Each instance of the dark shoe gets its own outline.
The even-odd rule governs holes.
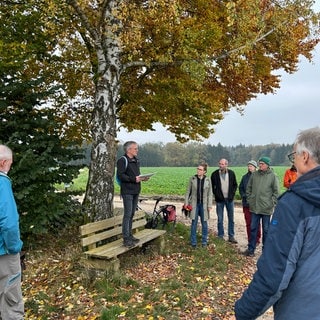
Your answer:
[[[205,244],[204,242],[202,245],[203,248],[206,248],[207,246],[206,242]]]
[[[218,239],[222,241],[224,241],[224,237],[222,236],[218,236]]]
[[[128,241],[124,241],[123,245],[128,248],[134,247],[135,245],[135,243],[131,240],[126,240]]]
[[[238,243],[236,239],[235,241],[235,238],[231,237],[231,239],[230,237],[228,241],[235,244]]]
[[[254,252],[247,250],[243,252],[243,256],[244,255],[248,257],[254,257]]]
[[[196,248],[197,247],[196,244],[191,244],[192,248]]]
[[[131,236],[130,239],[132,242],[137,243],[140,241],[139,239],[134,237],[135,236]]]

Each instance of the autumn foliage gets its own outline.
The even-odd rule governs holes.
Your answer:
[[[279,69],[291,73],[296,71],[300,54],[311,60],[313,50],[319,40],[319,15],[312,10],[313,1],[236,0],[232,1],[210,0],[159,0],[155,1],[83,0],[33,0],[27,1],[3,0],[0,13],[5,31],[12,29],[9,37],[1,39],[0,53],[6,67],[19,57],[19,52],[27,52],[23,76],[45,79],[43,87],[53,83],[62,87],[52,103],[59,112],[59,119],[63,124],[63,136],[81,139],[86,138],[92,142],[92,150],[88,184],[84,204],[85,210],[93,220],[99,220],[112,215],[113,183],[118,126],[124,126],[130,131],[135,129],[150,130],[155,122],[160,122],[182,142],[207,138],[214,133],[214,127],[232,107],[243,111],[247,102],[259,94],[275,93],[280,84]],[[16,59],[10,59],[12,50]],[[31,32],[24,32],[32,26]]]
[[[175,231],[166,235],[167,254],[158,256],[150,245],[145,252],[132,251],[121,258],[122,268],[120,273],[114,274],[99,275],[89,270],[85,264],[81,262],[81,253],[77,237],[76,230],[70,230],[59,237],[44,239],[31,251],[27,253],[27,268],[25,272],[23,285],[27,319],[62,319],[66,320],[123,319],[168,319],[168,315],[173,319],[220,319],[228,319],[233,313],[233,306],[235,301],[241,294],[249,282],[255,269],[255,262],[238,254],[237,248],[228,243],[218,240],[211,234],[208,248],[193,249],[188,245],[189,233],[189,228],[179,223]]]

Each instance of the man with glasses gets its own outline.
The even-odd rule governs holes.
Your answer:
[[[210,215],[210,211],[212,207],[212,190],[211,183],[210,179],[206,176],[207,170],[207,163],[200,163],[197,168],[197,174],[192,176],[189,180],[187,190],[185,196],[185,206],[189,204],[192,208],[190,215],[191,220],[192,218],[190,240],[192,248],[196,248],[197,244],[197,229],[198,219],[200,218],[202,229],[202,247],[206,247],[208,240],[208,222]]]
[[[297,169],[298,179],[279,199],[272,218],[265,247],[257,265],[257,270],[248,288],[235,306],[235,316],[237,320],[256,319],[273,305],[274,319],[314,320],[319,319],[320,281],[319,263],[320,257],[320,128],[316,127],[299,132],[294,144],[294,152],[288,156]]]
[[[247,201],[249,205],[249,209],[251,213],[251,221],[250,240],[248,245],[248,249],[244,252],[244,255],[252,257],[254,254],[256,247],[256,241],[260,223],[260,219],[262,223],[262,242],[264,246],[269,227],[271,216],[278,197],[280,193],[278,177],[276,175],[270,167],[270,157],[261,157],[258,162],[259,169],[252,174],[248,182],[246,190]]]
[[[137,157],[138,151],[138,144],[134,141],[127,141],[123,146],[125,154],[117,160],[117,174],[121,182],[120,187],[120,193],[123,200],[124,212],[122,230],[124,246],[128,247],[132,247],[140,241],[132,235],[132,225],[133,219],[136,209],[138,202],[139,195],[141,190],[141,181],[145,181],[149,179],[145,177],[140,177],[140,163]]]

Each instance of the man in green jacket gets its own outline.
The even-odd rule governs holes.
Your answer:
[[[277,201],[277,199],[280,193],[279,182],[278,178],[270,167],[270,158],[266,157],[261,157],[258,162],[259,166],[259,170],[258,170],[252,174],[248,182],[246,193],[248,203],[251,214],[251,221],[250,240],[248,245],[248,249],[243,253],[247,256],[254,256],[254,252],[256,248],[256,241],[260,220],[262,221],[262,225],[263,235],[262,242],[264,246],[270,223],[270,219]]]

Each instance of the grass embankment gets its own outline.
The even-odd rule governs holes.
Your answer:
[[[118,319],[211,319],[227,319],[232,313],[234,303],[250,280],[254,268],[254,262],[243,257],[238,253],[237,248],[210,235],[209,247],[193,249],[189,246],[189,227],[179,223],[174,232],[166,234],[166,255],[156,255],[154,248],[150,247],[144,253],[136,249],[121,257],[122,270],[118,273],[102,275],[98,277],[80,263],[81,251],[77,234],[77,230],[70,231],[57,237],[50,237],[43,239],[27,253],[27,269],[24,275],[23,287],[26,311],[26,319],[92,320],[97,319],[109,320]]]

